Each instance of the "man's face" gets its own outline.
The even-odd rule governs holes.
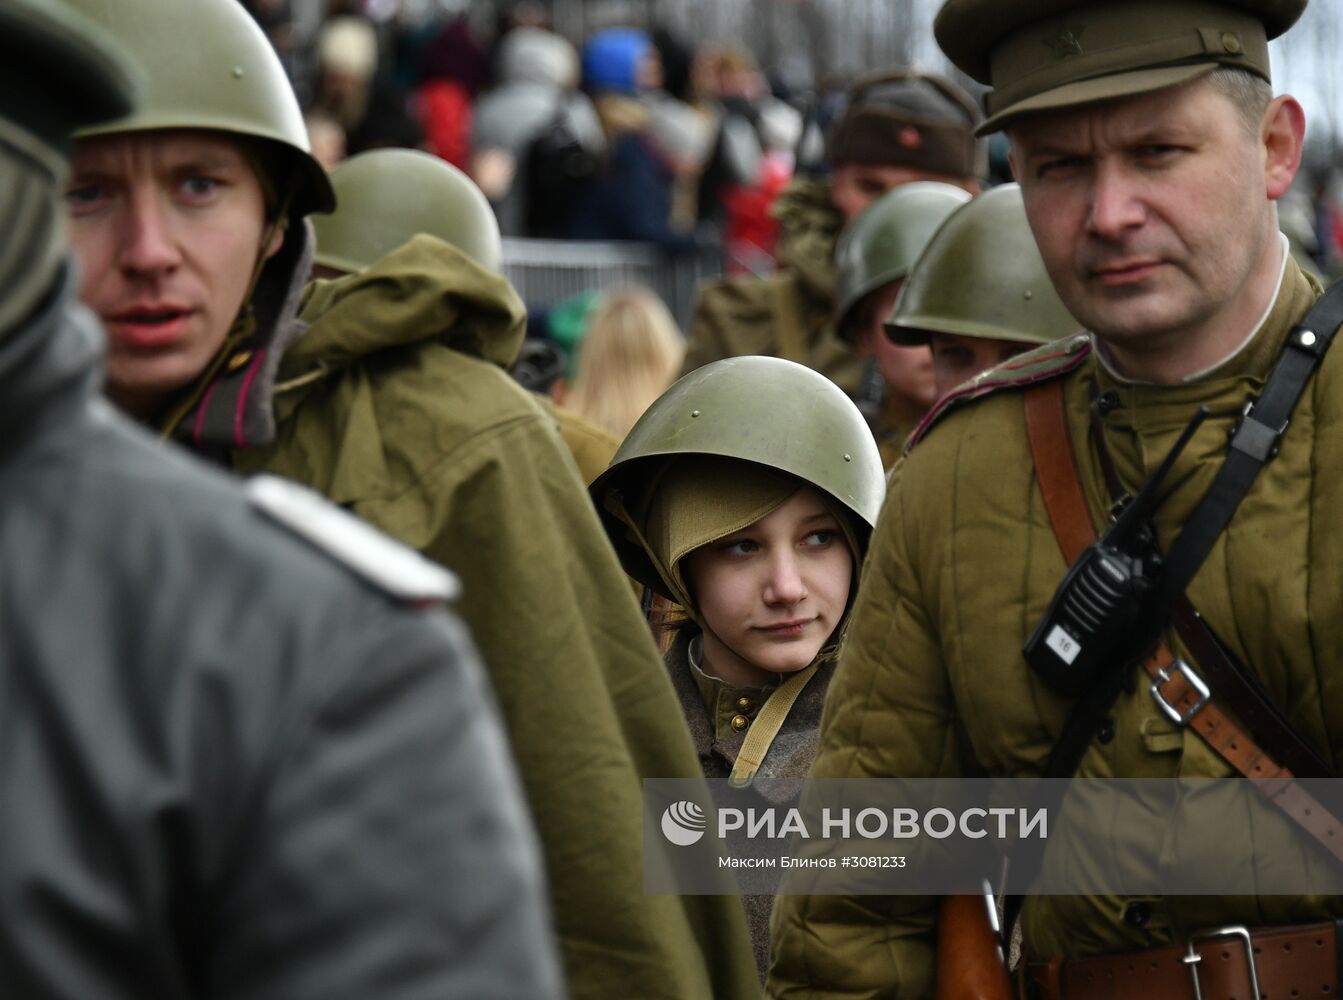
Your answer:
[[[1029,115],[1012,128],[1012,158],[1031,226],[1052,280],[1066,306],[1082,323],[1125,352],[1153,348],[1230,325],[1244,336],[1249,290],[1263,285],[1250,279],[1277,265],[1264,143],[1248,133],[1236,109],[1210,82],[1201,79],[1181,87],[1092,106]]]
[[[831,201],[844,218],[845,223],[851,222],[879,197],[897,186],[917,181],[936,181],[964,187],[974,193],[978,186],[962,179],[911,167],[893,165],[843,163],[834,166],[831,175]]]
[[[263,188],[237,139],[209,131],[183,130],[131,133],[86,139],[77,142],[68,194],[71,240],[81,268],[81,298],[101,319],[108,335],[107,394],[135,416],[150,417],[175,393],[199,377],[220,348],[246,297],[267,227]],[[272,254],[280,245],[279,232],[266,250]]]
[[[884,323],[891,315],[903,281],[895,281],[879,287],[866,295],[854,308],[852,322],[856,342],[860,355],[874,359],[890,393],[902,399],[913,409],[924,410],[931,406],[937,397],[932,358],[928,347],[896,345],[884,332]]]

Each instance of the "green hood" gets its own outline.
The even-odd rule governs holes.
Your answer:
[[[300,378],[316,370],[336,370],[368,355],[431,340],[507,369],[515,360],[525,335],[525,306],[505,279],[484,269],[459,250],[435,237],[420,234],[364,271],[332,281],[318,280],[306,289],[300,315],[310,328],[290,347],[281,366],[280,380]]]

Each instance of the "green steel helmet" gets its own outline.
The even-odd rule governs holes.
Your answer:
[[[99,27],[57,0],[5,0],[0,11],[0,116],[44,142],[53,152],[67,153],[71,135],[78,129],[131,113],[144,83],[129,58],[107,39]]]
[[[784,359],[745,355],[710,363],[684,376],[659,397],[632,428],[606,471],[589,487],[598,512],[628,575],[666,596],[668,590],[648,554],[631,529],[648,502],[648,488],[671,457],[687,455],[719,456],[751,462],[792,475],[826,494],[853,515],[850,520],[861,551],[865,550],[885,494],[886,481],[881,458],[869,427],[851,400],[833,382],[811,369]]]
[[[335,198],[323,168],[311,155],[305,125],[294,91],[271,44],[237,0],[64,0],[98,25],[138,64],[148,82],[137,112],[79,132],[78,137],[164,129],[211,129],[264,140],[275,154],[275,186],[280,195],[288,194],[290,216],[333,210]]]
[[[1050,280],[1028,224],[1020,187],[1015,182],[994,188],[958,210],[935,233],[907,279],[885,332],[894,342],[907,345],[927,344],[930,331],[1028,343],[1047,343],[1078,331],[1080,325],[1065,308]]]
[[[66,210],[62,193],[68,172],[71,137],[77,128],[128,113],[137,93],[134,69],[125,57],[106,44],[97,28],[53,0],[6,0],[0,7],[0,232],[4,233],[0,262],[0,338],[4,338],[50,294],[69,252],[64,225]]]
[[[501,263],[500,229],[485,195],[463,172],[437,157],[410,149],[380,149],[361,153],[339,164],[330,176],[340,206],[331,216],[313,218],[316,237],[315,263],[345,272],[360,272],[418,234],[426,233],[454,246],[488,270],[499,274]]]
[[[971,195],[961,188],[938,182],[914,182],[899,186],[884,194],[848,225],[840,235],[835,252],[837,316],[839,332],[847,337],[853,309],[863,297],[883,285],[904,278],[939,225],[955,210],[970,199]]]

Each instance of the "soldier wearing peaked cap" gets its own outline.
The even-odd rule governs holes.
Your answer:
[[[61,1000],[80,998],[521,996],[549,1000],[564,989],[546,907],[539,853],[484,673],[460,623],[441,607],[458,589],[453,576],[310,494],[271,478],[242,487],[149,439],[100,401],[102,338],[90,315],[74,304],[75,270],[64,238],[62,193],[74,132],[133,112],[138,94],[133,67],[95,26],[54,0],[8,0],[0,6],[0,549],[0,713],[5,765],[0,770],[0,982],[6,995]]]
[[[825,714],[814,776],[1228,778],[1268,772],[1299,778],[1332,777],[1343,762],[1343,624],[1335,609],[1343,583],[1343,528],[1329,503],[1343,478],[1343,352],[1326,349],[1343,316],[1339,301],[1292,262],[1275,213],[1299,166],[1305,116],[1294,98],[1272,95],[1267,43],[1298,20],[1306,0],[946,0],[934,24],[938,42],[959,67],[991,87],[983,130],[1004,129],[1040,257],[1065,307],[1089,331],[1011,360],[936,412],[893,477]],[[1028,895],[1020,912],[1023,996],[1083,998],[1143,995],[1152,998],[1337,995],[1340,896],[1265,894],[1269,868],[1220,872],[1208,895]],[[935,899],[782,896],[774,914],[773,997],[924,997],[933,993]],[[1241,822],[1207,823],[1177,812],[1155,827],[1118,830],[1045,853],[1044,865],[1094,871],[1106,840],[1138,871],[1157,871],[1175,849],[1246,854],[1276,830],[1292,848],[1271,853],[1274,885],[1321,886],[1337,872],[1336,826],[1299,804],[1300,784]],[[1115,499],[1137,493],[1188,427],[1191,431],[1140,530],[1117,541],[1143,561],[1132,590],[1088,625],[1066,614],[1067,570],[1108,527]]]

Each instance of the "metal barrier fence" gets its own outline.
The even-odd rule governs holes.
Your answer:
[[[707,250],[691,255],[672,256],[651,245],[628,242],[603,242],[505,238],[502,242],[503,273],[530,309],[545,309],[585,290],[611,290],[637,285],[646,286],[662,297],[683,330],[687,329],[700,285],[722,275],[722,261],[718,250]]]

